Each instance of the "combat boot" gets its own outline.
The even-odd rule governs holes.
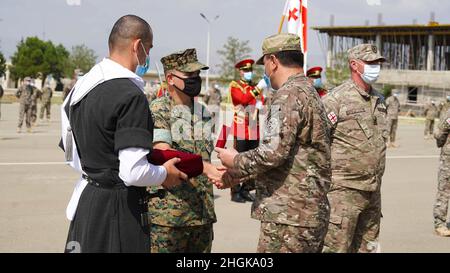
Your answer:
[[[20,134],[21,132],[21,128],[19,126],[16,131],[16,132]]]
[[[244,203],[247,201],[241,196],[240,192],[234,192],[236,193],[232,193],[231,197],[231,201],[239,203]]]
[[[255,199],[251,194],[249,191],[245,190],[241,190],[240,193],[241,197],[246,201],[250,202],[254,202],[255,200]]]
[[[444,237],[450,237],[450,230],[447,228],[443,226],[439,227],[435,229],[435,233],[439,236]]]
[[[33,133],[33,132],[32,128],[27,128],[27,133]]]

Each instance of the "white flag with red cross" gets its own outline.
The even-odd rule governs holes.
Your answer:
[[[287,0],[285,6],[283,14],[283,18],[287,18],[287,25],[288,33],[292,33],[300,36],[301,40],[301,46],[305,61],[305,74],[306,72],[306,68],[307,46],[307,0]]]

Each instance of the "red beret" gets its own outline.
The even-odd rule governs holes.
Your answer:
[[[237,63],[235,66],[236,69],[251,69],[253,65],[255,62],[254,60],[250,59],[245,59],[247,60],[243,60]]]
[[[162,165],[169,160],[173,158],[180,158],[180,162],[175,165],[178,169],[186,174],[190,178],[198,176],[203,173],[203,161],[201,156],[199,155],[184,152],[173,150],[168,150],[152,149],[149,160],[151,164],[158,165]]]
[[[320,77],[321,75],[322,70],[323,72],[323,68],[318,66],[317,67],[313,67],[308,70],[307,73],[307,77],[315,76],[316,77]]]

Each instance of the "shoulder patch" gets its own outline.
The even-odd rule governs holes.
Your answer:
[[[447,124],[449,124],[450,126],[450,118],[449,118],[446,120]]]
[[[328,117],[328,118],[333,125],[337,123],[338,119],[335,113],[334,112],[330,112],[327,117]]]

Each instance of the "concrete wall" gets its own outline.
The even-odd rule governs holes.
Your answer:
[[[382,70],[378,83],[383,84],[389,84],[399,86],[421,86],[428,87],[436,89],[450,89],[450,71],[427,71],[405,70]]]

